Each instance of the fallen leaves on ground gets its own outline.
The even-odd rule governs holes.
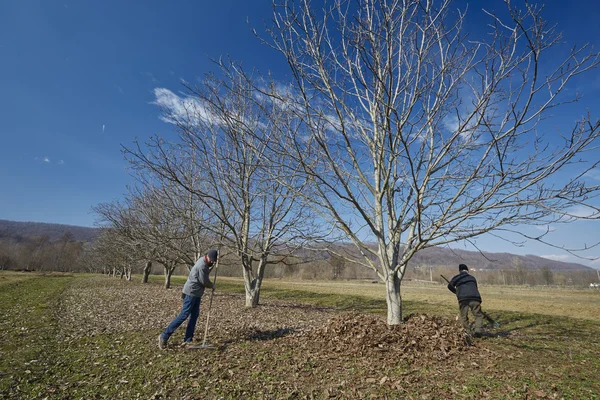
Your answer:
[[[338,312],[332,309],[263,298],[258,308],[245,308],[243,295],[215,292],[208,327],[208,341],[216,350],[194,350],[178,346],[184,336],[185,324],[172,337],[167,351],[157,350],[156,337],[181,310],[181,286],[166,290],[158,285],[123,281],[102,277],[76,279],[61,293],[55,310],[57,347],[60,354],[49,364],[48,372],[56,375],[46,390],[69,393],[70,397],[171,398],[413,398],[426,399],[451,398],[486,398],[509,389],[518,376],[503,376],[495,367],[501,356],[480,342],[469,345],[466,336],[456,321],[430,315],[410,315],[401,325],[389,326],[381,315]],[[202,343],[210,299],[208,292],[203,299],[196,329],[196,342]],[[465,381],[472,373],[506,383],[506,388],[466,385]],[[552,395],[551,391],[514,389],[513,397]]]

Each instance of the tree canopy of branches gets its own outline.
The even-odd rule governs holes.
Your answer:
[[[138,262],[144,261],[147,267],[144,271],[144,282],[149,274],[149,262],[158,262],[164,267],[165,288],[169,288],[171,276],[178,265],[187,265],[189,269],[201,255],[203,250],[211,244],[209,235],[204,232],[202,226],[207,223],[202,212],[202,204],[194,201],[191,195],[168,182],[153,181],[142,175],[137,175],[137,183],[141,188],[131,186],[124,202],[115,202],[97,205],[94,209],[103,224],[111,229],[113,239],[110,243],[128,247],[130,256]],[[106,246],[105,251],[112,252],[111,248]]]
[[[285,175],[292,166],[283,167],[282,155],[271,151],[266,144],[288,126],[290,114],[274,108],[272,101],[265,101],[254,88],[252,79],[242,73],[234,63],[219,63],[222,79],[209,74],[199,86],[186,85],[188,93],[183,99],[170,92],[168,101],[158,102],[164,109],[163,119],[176,126],[177,140],[170,142],[162,138],[152,138],[143,146],[139,144],[134,149],[125,149],[125,153],[132,166],[141,173],[158,177],[183,190],[204,206],[214,224],[205,224],[202,228],[223,239],[223,244],[241,264],[245,284],[246,306],[253,307],[259,304],[260,290],[266,265],[284,261],[312,230],[310,208],[299,201],[295,193],[305,189],[307,181],[294,175],[292,181]],[[189,176],[197,177],[195,181],[189,180]]]
[[[553,245],[545,235],[533,235],[518,227],[569,222],[582,217],[573,207],[586,207],[585,219],[599,219],[600,213],[596,199],[600,188],[586,181],[585,174],[598,165],[599,122],[586,115],[565,132],[550,131],[545,117],[564,104],[578,99],[566,97],[568,84],[577,76],[598,66],[598,54],[584,46],[560,54],[555,48],[561,44],[561,35],[541,17],[542,8],[525,3],[521,12],[506,0],[506,17],[487,12],[489,30],[483,38],[467,37],[464,32],[465,13],[451,11],[451,0],[340,0],[313,8],[309,0],[286,0],[274,6],[274,23],[265,42],[285,56],[294,79],[289,90],[270,92],[275,104],[294,110],[304,129],[285,131],[271,147],[286,155],[292,165],[301,165],[303,169],[288,172],[312,183],[311,196],[303,196],[326,217],[331,224],[345,233],[363,253],[363,265],[376,271],[387,288],[388,324],[399,324],[402,320],[400,285],[409,260],[421,249],[462,241],[470,241],[486,232],[511,241],[514,234]]]

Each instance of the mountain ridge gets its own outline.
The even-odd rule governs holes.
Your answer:
[[[545,268],[555,271],[595,270],[592,268],[578,263],[557,261],[533,255],[520,255],[504,252],[499,253],[484,251],[480,252],[467,250],[435,247],[422,250],[416,254],[409,263],[409,267],[416,268],[423,266],[444,266],[457,265],[461,263],[467,264],[469,268],[482,270],[512,269],[523,268],[527,270],[538,270]],[[11,239],[20,242],[32,237],[46,236],[52,241],[57,240],[69,231],[76,241],[91,242],[99,235],[100,229],[96,228],[62,224],[37,222],[30,221],[26,222],[0,219],[0,240]],[[354,254],[354,245],[348,243],[341,246],[348,246],[346,254]]]
[[[74,241],[91,242],[99,235],[100,229],[96,228],[62,224],[27,221],[27,222],[0,219],[0,239],[9,238],[19,241],[23,241],[27,238],[35,237],[46,236],[52,241],[57,240],[66,233],[69,232],[73,235]]]

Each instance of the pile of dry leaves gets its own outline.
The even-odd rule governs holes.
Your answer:
[[[411,316],[401,325],[389,326],[383,317],[374,315],[356,314],[346,314],[334,317],[322,326],[306,333],[308,339],[319,342],[323,348],[339,353],[352,354],[363,354],[368,350],[382,351],[386,354],[392,354],[394,358],[409,358],[420,357],[424,354],[428,354],[427,358],[444,359],[455,353],[466,350],[468,346],[468,338],[457,322],[442,317],[422,315]]]

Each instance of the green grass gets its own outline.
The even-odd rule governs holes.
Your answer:
[[[12,284],[2,284],[0,294],[0,393],[9,397],[27,397],[34,398],[43,394],[51,378],[46,375],[46,371],[58,356],[56,347],[52,346],[56,340],[56,321],[53,315],[53,311],[56,307],[61,293],[72,278],[61,276],[44,278],[29,276],[25,279],[12,279]]]

